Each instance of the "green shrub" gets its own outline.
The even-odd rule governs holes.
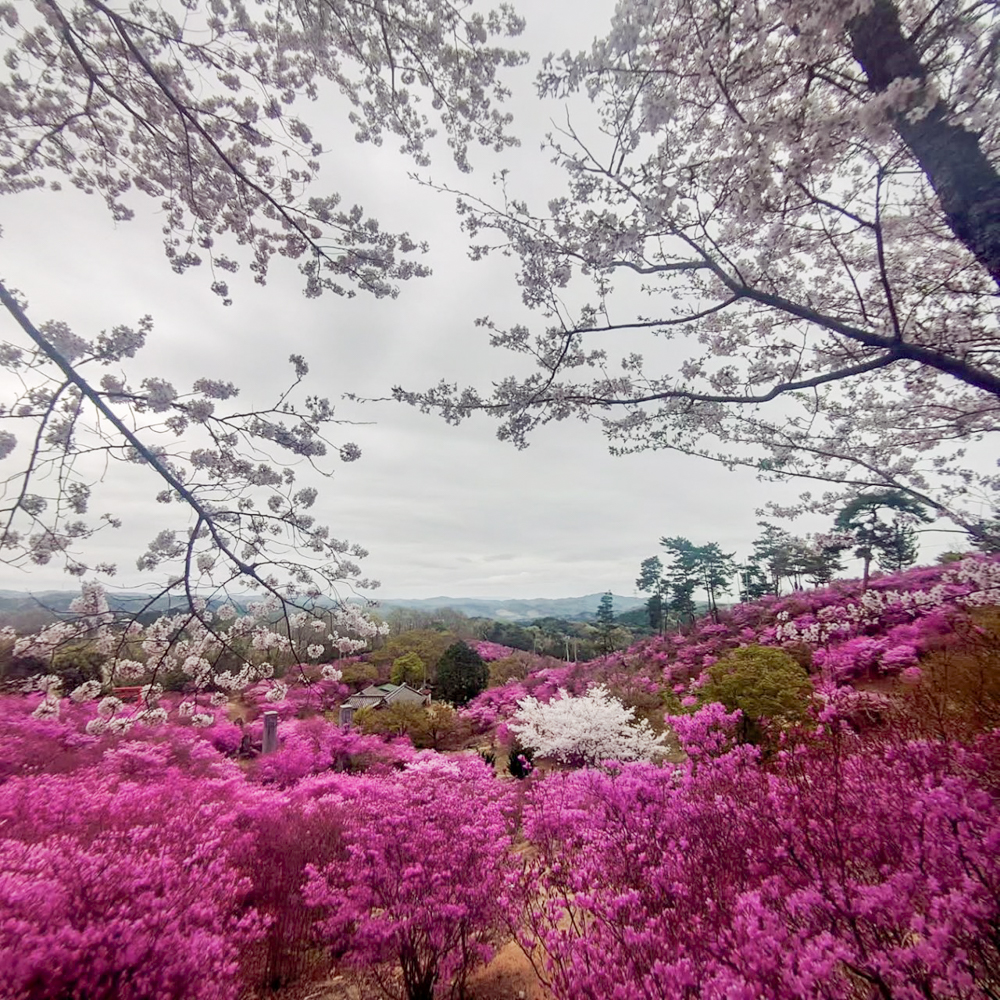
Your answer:
[[[356,685],[363,686],[379,680],[379,671],[377,666],[368,662],[362,661],[346,664],[341,667],[342,679],[343,683],[352,686]]]
[[[424,660],[416,653],[411,651],[402,655],[393,661],[390,672],[390,682],[397,685],[406,684],[416,687],[422,684],[426,679],[426,666]]]
[[[518,651],[510,656],[490,662],[488,666],[488,687],[501,686],[511,679],[522,680],[528,676],[534,664],[538,663],[538,658],[528,653]]]
[[[90,642],[80,642],[67,645],[55,651],[49,671],[62,679],[63,689],[66,694],[85,682],[93,680],[102,681],[102,667],[108,658],[106,654],[98,652]]]
[[[381,649],[375,650],[367,654],[367,659],[377,667],[380,676],[387,677],[394,661],[408,653],[416,653],[427,667],[427,680],[433,680],[436,667],[442,654],[456,640],[452,634],[426,629],[416,629],[390,638]]]
[[[50,672],[48,661],[30,656],[15,656],[13,651],[14,641],[0,641],[0,685],[10,682],[17,682],[31,676]]]
[[[802,665],[786,652],[770,647],[750,645],[733,650],[708,668],[709,682],[700,691],[703,702],[720,702],[731,711],[738,709],[743,713],[739,734],[741,741],[759,743],[764,735],[763,720],[779,727],[805,720],[813,691],[812,685]]]
[[[679,698],[669,689],[650,690],[643,684],[625,682],[608,684],[609,693],[620,701],[625,707],[633,710],[637,722],[647,721],[655,733],[664,732],[664,716],[667,711],[675,711],[680,709]]]
[[[450,705],[434,701],[427,707],[412,703],[401,703],[379,708],[363,708],[356,712],[353,719],[355,727],[363,733],[391,738],[402,736],[408,736],[416,749],[451,750],[460,748],[469,738],[471,731],[469,726]]]

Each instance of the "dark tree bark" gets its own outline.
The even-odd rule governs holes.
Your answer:
[[[921,119],[911,123],[903,113],[895,116],[894,127],[915,158],[937,195],[950,227],[956,236],[988,271],[1000,288],[1000,175],[983,152],[977,134],[949,121],[951,109],[940,101]],[[904,34],[895,3],[890,0],[874,0],[871,9],[848,24],[852,53],[865,72],[870,89],[878,93],[884,92],[894,79],[907,77],[927,81],[917,44]]]

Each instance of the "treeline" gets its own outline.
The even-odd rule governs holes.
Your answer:
[[[719,598],[735,592],[742,603],[781,593],[784,585],[794,590],[828,585],[844,568],[843,556],[849,552],[863,563],[863,587],[867,587],[872,563],[891,573],[914,565],[918,556],[917,525],[934,520],[927,507],[901,491],[887,490],[858,495],[838,512],[829,533],[799,536],[766,521],[759,521],[760,533],[752,544],[752,552],[744,562],[737,561],[735,552],[725,554],[718,543],[695,544],[685,537],[662,537],[660,543],[668,555],[650,557],[642,561],[635,587],[650,596],[645,609],[650,629],[661,631],[692,621],[700,611],[694,595],[703,592],[708,612],[718,621]]]
[[[591,659],[603,652],[607,637],[600,625],[600,611],[593,622],[572,620],[549,616],[525,622],[512,622],[467,616],[462,612],[447,608],[431,611],[393,608],[383,617],[390,627],[390,635],[366,658],[373,662],[381,661],[386,655],[385,649],[400,649],[398,640],[408,633],[414,633],[413,642],[421,656],[434,658],[433,648],[441,645],[442,638],[472,642],[491,642],[524,652],[571,661]],[[635,637],[651,634],[643,608],[615,617],[615,648]]]

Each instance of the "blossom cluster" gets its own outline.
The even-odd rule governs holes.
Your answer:
[[[338,656],[364,650],[372,638],[386,634],[387,626],[368,617],[356,604],[342,604],[330,610],[299,610],[289,615],[276,597],[250,603],[243,614],[230,602],[211,610],[203,599],[196,599],[191,613],[184,615],[164,615],[144,627],[132,618],[118,623],[101,585],[89,582],[71,606],[71,618],[54,622],[35,634],[17,638],[13,647],[14,656],[51,659],[70,643],[83,642],[96,653],[106,656],[101,681],[88,681],[67,693],[73,703],[96,698],[109,688],[145,682],[136,712],[119,711],[123,705],[104,699],[101,715],[110,726],[124,728],[139,722],[163,721],[162,678],[179,673],[190,691],[235,694],[255,686],[254,694],[275,703],[286,701],[287,685],[273,678],[279,668],[298,678],[316,672],[312,666],[286,662],[298,652],[315,661],[324,657],[329,646]],[[40,717],[58,715],[63,693],[59,676],[50,673],[30,679],[26,684],[46,694],[35,710]],[[312,690],[322,703],[341,678],[335,662],[320,666],[321,683]],[[260,690],[260,682],[271,680],[266,691]]]
[[[919,568],[875,577],[864,591],[859,581],[839,581],[826,588],[761,599],[722,610],[717,621],[707,616],[676,632],[643,640],[630,648],[588,662],[552,667],[547,664],[529,672],[526,678],[486,690],[463,709],[463,714],[479,732],[504,727],[527,697],[542,703],[551,701],[561,688],[580,696],[599,683],[628,704],[658,703],[664,708],[692,707],[703,702],[700,693],[711,665],[740,646],[751,644],[782,647],[804,658],[824,699],[839,685],[851,685],[876,678],[895,677],[914,679],[921,657],[948,640],[971,610],[1000,602],[1000,559],[973,555],[952,565]]]
[[[192,725],[193,710],[171,711],[167,724],[87,733],[95,702],[69,702],[58,716],[34,717],[38,694],[0,699],[5,737],[0,748],[0,991],[4,996],[67,995],[75,989],[104,1000],[157,996],[228,1000],[278,976],[327,974],[335,958],[374,993],[415,998],[423,981],[460,995],[472,966],[487,960],[511,930],[542,959],[539,966],[556,1000],[608,995],[622,998],[767,996],[855,998],[858,977],[883,983],[882,995],[940,1000],[969,996],[1000,973],[1000,958],[989,932],[1000,917],[1000,813],[996,792],[1000,735],[984,732],[964,743],[884,734],[873,740],[842,726],[843,706],[831,698],[820,730],[767,756],[735,739],[739,714],[714,703],[670,719],[688,759],[679,764],[622,763],[612,768],[533,775],[524,783],[499,780],[476,755],[415,752],[405,740],[385,741],[334,725],[319,714],[281,719],[278,750],[241,766],[232,760],[245,737],[257,744],[268,702],[251,691],[248,723],[229,722],[226,705],[197,706],[212,716],[208,727]],[[555,694],[539,711],[614,701],[599,687],[588,698]],[[614,717],[632,727],[620,703]]]
[[[473,647],[478,653],[483,660],[488,662],[496,660],[504,659],[513,655],[517,652],[514,648],[490,641],[481,641],[473,644]]]
[[[562,689],[552,701],[543,703],[529,696],[519,703],[515,714],[508,724],[522,745],[531,749],[539,756],[576,764],[599,764],[606,761],[624,761],[649,760],[661,753],[664,737],[655,735],[646,720],[635,720],[634,710],[628,709],[601,685],[594,685],[586,695],[572,697]]]

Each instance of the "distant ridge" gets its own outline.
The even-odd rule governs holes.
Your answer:
[[[432,611],[445,608],[463,613],[470,617],[484,617],[496,620],[523,621],[549,617],[568,619],[594,616],[604,593],[599,592],[580,597],[520,599],[478,598],[453,598],[444,596],[421,599],[378,599],[378,606],[383,609],[400,608],[428,611]],[[616,614],[642,606],[646,603],[644,599],[613,594],[613,606]]]
[[[550,617],[569,620],[590,619],[597,611],[603,591],[579,597],[522,599],[433,597],[421,599],[379,598],[375,603],[376,608],[385,611],[395,608],[432,612],[447,609],[460,612],[470,617],[481,617],[504,621],[518,622]],[[0,624],[36,627],[45,618],[52,619],[52,612],[67,612],[71,602],[81,594],[79,590],[29,592],[0,589]],[[145,606],[151,597],[146,592],[108,592],[107,597],[111,610],[134,611]],[[182,595],[161,596],[148,607],[147,613],[154,616],[185,605]],[[613,594],[613,610],[618,614],[645,605],[644,599]],[[261,598],[251,595],[235,600],[238,605]]]
[[[9,590],[0,590],[0,610],[27,610],[35,608],[45,608],[61,612],[68,611],[71,602],[81,596],[81,590],[71,590],[23,591]],[[181,594],[169,594],[157,597],[154,602],[151,593],[138,591],[119,591],[109,590],[106,594],[109,606],[113,610],[131,610],[151,602],[150,610],[165,611],[170,609],[186,606],[186,599]]]

